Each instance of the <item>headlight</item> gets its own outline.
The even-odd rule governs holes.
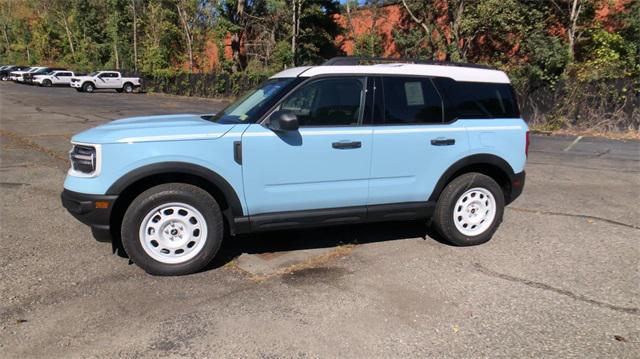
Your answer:
[[[68,174],[83,177],[93,177],[98,175],[100,171],[100,158],[101,153],[99,145],[91,145],[74,143],[69,155],[71,166]]]

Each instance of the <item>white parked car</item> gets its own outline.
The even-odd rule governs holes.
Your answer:
[[[38,71],[38,70],[46,68],[47,67],[31,67],[27,70],[21,71],[14,71],[10,73],[10,80],[18,82],[24,82],[24,77],[22,76],[26,73],[30,73]]]
[[[75,76],[72,71],[62,70],[57,70],[46,74],[36,75],[33,76],[33,83],[42,86],[46,87],[57,86],[69,86],[71,82],[71,78]]]
[[[76,76],[71,78],[70,86],[74,88],[78,91],[90,93],[97,89],[114,89],[118,92],[132,93],[135,88],[141,87],[141,82],[139,77],[122,77],[121,73],[117,71],[97,71],[85,76]]]

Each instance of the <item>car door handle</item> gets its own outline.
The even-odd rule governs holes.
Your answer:
[[[342,141],[338,142],[333,142],[331,146],[335,149],[352,149],[361,148],[362,145],[360,141]]]
[[[431,145],[438,146],[450,146],[455,144],[455,139],[447,138],[437,138],[431,140]]]

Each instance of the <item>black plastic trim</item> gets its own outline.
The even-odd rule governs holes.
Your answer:
[[[237,194],[231,185],[222,177],[216,173],[204,167],[197,165],[184,162],[160,162],[138,168],[126,174],[116,181],[107,191],[107,195],[118,195],[132,184],[147,177],[162,174],[179,173],[192,175],[200,177],[208,181],[218,188],[222,193],[232,211],[233,217],[240,217],[244,215],[241,203]]]
[[[435,208],[435,203],[425,202],[412,202],[408,203],[401,203],[322,209],[268,213],[255,215],[248,217],[235,218],[235,233],[243,233],[296,228],[303,228],[372,222],[410,220],[424,218],[430,218]]]
[[[242,142],[240,141],[234,141],[233,143],[234,151],[233,149],[234,155],[234,160],[237,164],[242,165]]]
[[[321,66],[350,66],[359,65],[362,61],[390,63],[403,63],[420,64],[435,65],[450,66],[474,68],[494,70],[494,68],[485,65],[469,63],[453,62],[404,58],[395,58],[373,57],[341,56],[343,57],[334,57],[324,62]]]
[[[510,195],[508,199],[508,203],[512,202],[522,194],[524,188],[526,177],[525,171],[515,174],[511,181],[511,191]]]
[[[445,186],[452,180],[454,175],[466,167],[474,165],[492,165],[499,168],[508,178],[511,183],[515,176],[515,174],[511,166],[503,159],[495,155],[489,154],[476,154],[464,158],[456,162],[448,168],[440,178],[435,187],[429,199],[430,202],[436,202]],[[510,202],[508,198],[506,202]]]
[[[101,195],[80,193],[64,189],[61,195],[61,200],[63,207],[67,209],[69,213],[81,222],[91,227],[94,233],[101,233],[105,234],[109,233],[111,212],[114,204],[118,197],[117,195]],[[108,202],[107,208],[96,208],[94,203],[99,202]],[[97,235],[95,239],[99,239]]]

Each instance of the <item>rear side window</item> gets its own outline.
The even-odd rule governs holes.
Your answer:
[[[438,86],[444,93],[450,102],[452,107],[452,115],[457,118],[466,119],[509,118],[519,118],[520,116],[514,91],[510,84],[469,82],[458,82],[451,79],[439,78],[434,80]]]
[[[385,124],[416,124],[439,123],[443,123],[443,117],[442,100],[438,92],[429,78],[417,77],[384,77],[382,81],[385,113]]]

